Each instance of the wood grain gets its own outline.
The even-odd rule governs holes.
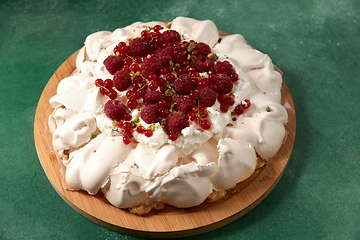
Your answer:
[[[51,135],[47,124],[49,115],[52,111],[49,101],[50,97],[56,94],[56,88],[60,80],[70,75],[75,68],[75,61],[78,50],[61,65],[49,80],[39,100],[35,117],[34,130],[34,135],[37,152],[42,166],[51,184],[61,197],[76,211],[90,220],[106,228],[125,234],[139,237],[154,238],[165,238],[184,237],[202,233],[221,227],[241,217],[260,203],[270,192],[275,186],[284,172],[290,156],[294,142],[296,126],[295,111],[293,101],[288,88],[284,81],[282,87],[282,99],[283,103],[287,102],[292,107],[288,109],[289,120],[286,126],[287,133],[286,140],[277,154],[267,165],[259,169],[248,179],[240,183],[226,195],[226,197],[214,203],[204,203],[196,207],[183,209],[167,206],[161,210],[153,210],[148,214],[144,216],[133,215],[127,210],[117,208],[108,203],[101,193],[92,196],[83,191],[68,191],[62,185],[63,178],[62,169],[53,151],[51,141]]]

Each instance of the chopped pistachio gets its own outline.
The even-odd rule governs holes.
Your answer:
[[[195,49],[196,45],[197,44],[193,42],[189,44],[187,48],[187,51],[190,52]]]

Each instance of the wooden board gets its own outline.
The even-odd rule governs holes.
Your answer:
[[[282,99],[283,103],[287,102],[292,107],[288,109],[289,120],[286,126],[287,134],[286,140],[277,154],[267,165],[259,169],[247,180],[239,184],[226,195],[226,197],[214,203],[204,203],[196,207],[183,209],[167,206],[161,210],[153,210],[145,216],[132,215],[127,209],[119,209],[111,205],[101,193],[92,196],[83,191],[68,191],[62,185],[63,176],[60,165],[53,151],[51,140],[51,134],[48,127],[48,118],[52,110],[48,100],[56,93],[56,88],[60,80],[70,75],[75,68],[75,61],[78,50],[60,66],[48,82],[40,98],[35,116],[34,135],[37,152],[42,166],[51,184],[61,197],[76,211],[90,220],[106,228],[125,234],[139,237],[154,238],[169,238],[189,236],[206,232],[223,226],[239,218],[251,210],[265,198],[275,186],[284,172],[290,156],[294,142],[296,125],[294,104],[288,88],[284,81],[282,88]]]

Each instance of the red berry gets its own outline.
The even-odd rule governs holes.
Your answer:
[[[221,104],[220,107],[220,111],[224,113],[225,113],[229,110],[229,106],[225,104]]]
[[[239,78],[238,74],[234,72],[234,73],[231,74],[230,77],[233,82],[236,82]]]
[[[234,72],[234,69],[230,62],[226,61],[220,62],[222,61],[217,61],[219,62],[216,62],[214,69],[215,73],[219,74],[221,73],[225,74],[229,76]]]
[[[199,58],[197,58],[194,63],[196,65],[194,65],[196,70],[200,72],[206,72],[211,69],[212,65],[212,63],[210,59],[209,58],[205,58],[203,61]]]
[[[214,83],[212,83],[208,86],[216,92],[219,90],[218,86]]]
[[[113,81],[110,79],[106,79],[104,82],[104,87],[108,89],[111,89],[113,86]]]
[[[138,104],[139,103],[135,100],[130,99],[129,101],[128,99],[127,106],[128,107],[130,108],[133,109],[137,108]]]
[[[123,91],[130,87],[131,83],[131,78],[130,74],[122,70],[120,70],[115,73],[113,81],[114,83],[115,88],[119,91]]]
[[[153,39],[152,38],[150,34],[147,30],[143,30],[141,33],[141,37],[144,41],[149,42]]]
[[[124,117],[124,120],[129,121],[132,119],[132,115],[130,113],[126,113]]]
[[[172,73],[170,73],[165,76],[167,77],[165,77],[167,82],[172,83],[174,82],[176,78],[175,77]]]
[[[159,104],[160,101],[164,99],[164,94],[162,92],[158,91],[150,91],[146,93],[144,97],[144,103],[146,107],[146,105]]]
[[[207,81],[204,79],[203,79],[199,81],[198,84],[198,88],[201,88],[199,89],[204,88],[207,86]]]
[[[190,111],[186,113],[186,119],[193,121],[195,120],[196,114],[194,112]]]
[[[126,131],[124,132],[132,133],[133,129],[133,128],[130,122],[124,122],[123,125],[123,129]]]
[[[196,101],[198,98],[197,94],[195,92],[191,92],[190,94],[189,92],[189,98],[194,101]]]
[[[119,56],[112,55],[108,57],[103,61],[103,63],[105,67],[108,71],[109,73],[113,75],[117,71],[121,70],[124,64],[124,63],[121,57]]]
[[[159,76],[160,75],[160,71],[162,66],[160,61],[158,58],[154,57],[149,57],[151,58],[147,58],[141,65],[141,74],[147,78],[149,77],[149,75],[153,73],[157,75],[155,76]]]
[[[120,54],[127,54],[127,53],[129,49],[129,47],[125,42],[121,42],[117,45],[119,46],[119,50]]]
[[[140,66],[137,64],[135,63],[130,66],[130,70],[134,72],[139,72],[140,70]]]
[[[195,104],[189,97],[185,96],[176,96],[173,101],[174,104],[175,102],[174,109],[176,111],[180,111],[186,114],[187,112],[191,111]]]
[[[211,49],[209,45],[205,43],[201,42],[198,42],[196,45],[195,49],[196,49],[199,55],[207,56],[210,52],[211,54]]]
[[[118,123],[116,123],[118,127],[122,129],[123,127],[123,122],[119,121],[116,122]]]
[[[108,93],[108,97],[111,99],[116,99],[117,97],[117,93],[114,89],[110,89]]]
[[[173,30],[168,30],[164,32],[162,33],[164,34],[162,34],[165,41],[168,42],[172,43],[175,42],[180,42],[181,40],[180,34],[177,31]]]
[[[149,105],[147,106],[141,110],[140,115],[140,116],[143,120],[145,122],[148,124],[159,122],[159,108],[157,106],[153,105]]]
[[[104,88],[100,88],[99,90],[102,95],[105,95],[109,92]]]
[[[179,95],[186,95],[188,94],[196,88],[195,84],[188,75],[182,75],[177,79],[176,79],[174,83],[174,87],[176,91]]]
[[[153,28],[154,32],[158,32],[163,28],[159,25],[155,25]]]
[[[127,145],[131,143],[131,137],[127,135],[124,135],[123,138],[123,142],[126,146]]]
[[[178,114],[175,114],[168,118],[167,123],[167,127],[169,132],[175,132],[175,133],[179,132],[190,124],[188,122],[182,115]]]
[[[246,109],[250,108],[251,104],[251,103],[248,99],[244,99],[241,103],[241,106],[245,109]]]
[[[163,118],[167,118],[168,117],[170,113],[168,109],[164,108],[161,108],[159,111],[159,117]]]
[[[95,85],[99,87],[102,86],[104,86],[104,81],[101,79],[96,79],[95,81]]]
[[[207,78],[210,80],[208,81],[212,83],[216,81],[217,79],[216,74],[212,73],[208,75],[210,76]]]
[[[165,99],[161,100],[159,102],[159,107],[162,108],[167,108],[168,105]]]
[[[227,99],[227,95],[223,93],[219,93],[221,94],[218,94],[217,100],[218,100],[220,104],[226,104]]]
[[[104,111],[107,117],[108,117],[112,120],[116,120],[118,121],[122,119],[126,113],[126,106],[121,102],[117,100],[108,100],[104,107]]]
[[[217,97],[217,95],[215,91],[209,87],[204,87],[206,88],[201,89],[199,93],[199,98],[204,105],[206,107],[210,107],[215,104]]]
[[[215,83],[218,87],[218,93],[224,93],[226,94],[232,91],[233,86],[233,82],[231,80],[229,76],[223,74],[219,74],[218,76],[217,74],[217,79]]]
[[[229,97],[228,97],[226,101],[226,104],[231,106],[234,105],[235,101],[233,98]]]
[[[237,115],[241,115],[243,113],[244,109],[242,105],[237,105],[234,110],[234,111]]]
[[[178,135],[174,133],[172,133],[172,132],[168,134],[169,139],[172,141],[176,141],[178,139]]]
[[[144,135],[149,138],[150,137],[153,135],[153,131],[149,129],[147,129],[146,131],[145,129]]]
[[[140,125],[140,126],[137,127],[137,132],[141,134],[145,133],[145,128],[144,127]]]
[[[121,69],[124,71],[130,73],[131,71],[129,66],[125,66]]]
[[[210,120],[207,119],[203,119],[201,122],[200,126],[205,130],[207,130],[211,128],[211,124]]]
[[[150,90],[152,91],[156,91],[158,88],[158,84],[156,82],[152,82],[149,86]]]
[[[149,49],[147,45],[145,44],[141,38],[135,38],[130,41],[129,46],[128,54],[131,56],[135,57],[136,56],[141,56],[141,57],[145,56],[149,53]]]
[[[121,47],[116,46],[115,48],[114,46],[113,53],[114,53],[118,52],[119,54],[121,49],[119,48]]]

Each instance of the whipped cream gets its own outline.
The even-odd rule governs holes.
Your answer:
[[[72,189],[87,191],[90,195],[102,191],[110,203],[119,208],[128,208],[153,202],[160,202],[181,208],[199,205],[215,190],[220,191],[229,189],[250,176],[256,168],[257,158],[256,153],[266,160],[274,156],[281,146],[285,135],[284,125],[287,121],[287,111],[281,104],[281,74],[275,70],[271,60],[267,55],[251,48],[242,36],[237,34],[220,37],[215,24],[209,20],[203,21],[182,17],[178,17],[168,25],[162,22],[135,23],[124,28],[117,29],[112,32],[104,31],[91,34],[85,39],[85,45],[78,54],[74,74],[62,80],[58,85],[57,94],[50,99],[50,103],[54,110],[49,119],[49,124],[53,137],[53,145],[66,167],[65,180]],[[212,124],[210,130],[202,131],[196,123],[182,129],[180,137],[175,141],[170,140],[158,122],[154,125],[153,135],[149,137],[134,132],[134,141],[127,146],[122,142],[123,137],[115,123],[105,115],[103,108],[108,99],[100,93],[94,82],[97,78],[110,79],[114,78],[104,67],[103,62],[119,42],[140,36],[141,30],[160,24],[164,29],[168,26],[181,34],[183,38],[207,43],[217,55],[219,61],[228,60],[240,78],[233,86],[235,104],[226,113],[220,112],[220,105],[218,101],[212,106],[207,108]],[[245,99],[250,100],[251,106],[234,121],[231,112]],[[149,127],[140,117],[139,110],[133,110],[131,119],[139,119],[141,125]],[[125,92],[117,92],[119,101],[126,101]],[[64,154],[65,150],[71,151],[68,155]]]

